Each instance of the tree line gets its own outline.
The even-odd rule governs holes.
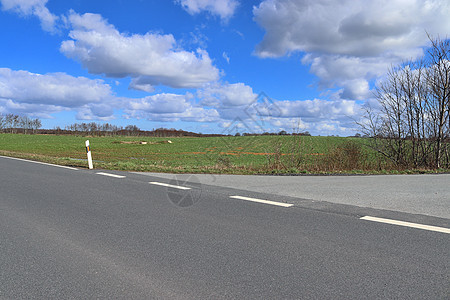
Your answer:
[[[251,133],[245,132],[241,134],[242,133],[237,132],[234,136],[238,137],[239,136],[275,136],[279,135],[284,136],[291,136],[289,135],[296,136],[311,136],[311,135],[308,131],[302,132],[296,132],[290,133],[284,130],[282,130],[278,132],[271,132],[255,133]]]
[[[391,67],[384,80],[378,83],[375,90],[376,105],[366,106],[364,120],[359,123],[363,133],[371,138],[371,146],[397,166],[408,168],[450,168],[450,41],[446,39],[434,39],[429,36],[431,43],[424,56],[418,60],[405,62],[400,65]]]
[[[108,123],[98,123],[94,122],[86,123],[76,123],[66,126],[65,127],[65,131],[72,133],[83,133],[95,135],[118,135],[119,132],[124,130],[123,126],[119,126]],[[132,125],[125,126],[125,130],[130,132],[130,134],[134,132],[139,131],[139,127]],[[59,127],[55,128],[59,131],[61,130]]]
[[[99,136],[136,136],[159,137],[172,137],[195,136],[195,137],[206,136],[201,134],[180,130],[163,128],[154,129],[150,131],[146,130],[141,130],[137,125],[128,125],[124,127],[106,123],[101,123],[91,122],[89,123],[75,123],[67,126],[63,129],[58,127],[50,131],[47,130],[47,133],[62,134],[88,135]]]
[[[59,125],[53,129],[40,129],[42,125],[40,119],[32,119],[26,116],[22,116],[10,114],[4,115],[0,114],[0,132],[17,133],[28,133],[72,135],[108,136],[139,136],[162,137],[204,137],[227,136],[233,136],[230,134],[205,134],[192,132],[170,128],[158,128],[150,131],[146,130],[142,130],[136,125],[119,126],[108,123],[87,122],[69,124],[62,129]],[[249,133],[236,133],[235,136],[247,136],[288,135],[311,136],[310,132],[297,132],[289,133],[283,130],[279,132]]]
[[[34,119],[27,116],[21,116],[13,114],[5,114],[7,115],[0,114],[0,131],[4,132],[15,133],[21,132],[26,133],[30,133],[28,132],[34,133],[42,127],[41,119],[36,118]]]

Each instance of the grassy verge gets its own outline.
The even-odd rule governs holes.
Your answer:
[[[83,168],[87,166],[84,143],[87,138],[90,142],[95,168],[115,170],[181,173],[269,174],[310,173],[327,174],[331,173],[368,174],[412,173],[435,172],[426,170],[396,170],[386,161],[364,145],[365,139],[330,137],[266,136],[191,138],[193,137],[170,138],[96,137],[42,135],[0,134],[0,155],[11,156]]]

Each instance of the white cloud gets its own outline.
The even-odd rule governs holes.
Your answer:
[[[111,109],[104,108],[114,106],[115,97],[112,92],[110,86],[101,80],[94,80],[83,77],[75,77],[62,73],[53,73],[44,75],[32,73],[25,71],[17,71],[6,68],[0,68],[0,100],[11,110],[29,113],[33,113],[39,111],[45,115],[64,110],[85,108],[90,106],[91,114],[99,116],[106,117],[106,113],[112,115]]]
[[[219,83],[207,84],[203,89],[198,90],[198,97],[202,100],[202,104],[208,106],[217,108],[222,107],[227,107],[246,106],[252,103],[256,100],[257,95],[254,93],[252,88],[242,83],[237,83],[233,84],[225,83],[223,84]]]
[[[337,2],[325,0],[265,0],[258,7],[254,7],[255,20],[266,30],[266,36],[257,49],[257,53],[262,56],[280,56],[292,51],[298,51],[355,56],[359,57],[380,55],[386,52],[390,52],[401,55],[413,48],[422,46],[427,40],[425,31],[444,34],[448,33],[450,22],[448,16],[450,12],[450,2],[443,0],[383,0],[379,1],[345,0]]]
[[[428,43],[426,31],[432,34],[445,36],[450,30],[450,2],[445,0],[388,0],[374,1],[352,0],[335,1],[321,0],[265,0],[253,9],[255,21],[267,31],[263,40],[256,48],[255,53],[261,57],[278,57],[299,51],[307,54],[303,60],[304,64],[311,64],[311,72],[319,77],[319,85],[323,88],[337,86],[343,87],[342,98],[362,99],[368,96],[368,82],[384,73],[391,64],[397,64],[403,60],[416,58],[422,54],[422,47]]]
[[[230,58],[226,52],[223,52],[222,57],[226,60],[229,65],[230,63]]]
[[[227,20],[232,17],[235,11],[239,4],[238,0],[176,0],[176,3],[179,3],[188,13],[192,15],[197,14],[203,11],[207,11],[213,15],[217,15],[223,20]]]
[[[168,94],[164,93],[137,99],[130,99],[125,112],[129,118],[147,119],[151,121],[172,122],[180,121],[193,122],[210,122],[217,121],[219,116],[215,109],[208,109],[201,107],[195,105],[193,97],[191,94],[182,95],[174,94]]]
[[[114,108],[117,107],[117,103],[114,104],[110,103],[102,103],[98,104],[92,104],[84,105],[80,108],[77,109],[76,119],[81,120],[98,120],[107,121],[115,119],[114,112]]]
[[[56,22],[59,18],[51,13],[46,6],[47,0],[0,0],[0,2],[2,5],[2,9],[6,11],[13,11],[20,14],[24,16],[28,16],[33,15],[39,18],[41,22],[41,26],[45,31],[52,32],[56,32]]]
[[[353,134],[347,129],[355,126],[350,118],[358,114],[358,105],[353,101],[344,100],[330,101],[321,100],[291,101],[279,101],[270,99],[268,102],[254,94],[252,88],[242,83],[214,83],[200,90],[196,96],[189,93],[183,95],[166,93],[158,94],[138,99],[120,98],[114,95],[109,85],[100,80],[94,80],[82,77],[75,77],[62,73],[36,74],[25,71],[16,71],[0,67],[0,111],[32,115],[43,118],[51,118],[52,114],[64,111],[74,111],[78,120],[110,120],[116,118],[115,111],[123,110],[125,118],[134,118],[160,122],[214,122],[223,126],[226,134],[238,127],[247,132],[257,132],[286,130],[290,133],[293,129],[302,131],[307,130],[315,133],[330,134]],[[227,128],[225,124],[232,124],[232,128]],[[330,125],[337,130],[332,133]]]
[[[159,114],[170,113],[168,114],[177,113],[181,113],[185,111],[191,105],[188,101],[188,97],[184,95],[170,94],[162,93],[164,94],[158,94],[135,100],[130,102],[129,108],[134,111],[143,111],[149,113]]]
[[[197,96],[201,105],[205,107],[211,107],[217,110],[219,123],[224,129],[225,134],[236,129],[248,132],[262,132],[266,131],[273,132],[277,130],[285,130],[289,132],[309,130],[317,134],[327,128],[326,134],[353,134],[347,129],[355,126],[353,119],[357,119],[360,112],[360,106],[355,101],[338,99],[334,100],[323,100],[319,99],[309,100],[281,100],[271,99],[264,94],[256,95],[250,86],[240,83],[231,84],[227,83],[213,83],[197,91]],[[336,132],[332,133],[331,127],[335,128]],[[331,124],[328,128],[323,124]]]
[[[387,71],[388,67],[396,62],[397,58],[384,57],[384,59],[367,57],[364,58],[348,56],[330,55],[316,55],[308,54],[303,57],[302,62],[311,66],[309,70],[320,78],[319,86],[321,89],[332,88],[337,84],[344,88],[342,98],[349,99],[363,100],[370,95],[368,82],[371,78],[375,78],[382,75]]]
[[[330,101],[315,99],[316,100],[290,101],[276,101],[270,106],[263,104],[256,104],[255,108],[261,116],[275,116],[283,118],[302,118],[302,120],[315,121],[322,119],[332,120],[343,119],[354,116],[357,110],[357,105],[355,101],[345,100]]]
[[[276,118],[269,121],[273,128],[270,132],[278,132],[284,130],[290,133],[296,133],[303,132],[307,131],[314,135],[331,135],[350,136],[356,134],[357,130],[355,130],[354,122],[347,122],[339,120],[316,120],[313,122],[307,122],[300,118]]]
[[[297,133],[302,132],[309,129],[311,127],[310,124],[306,123],[300,118],[276,118],[270,121],[270,124],[277,128],[275,129],[278,131],[284,130],[291,133]]]
[[[0,113],[11,113],[23,115],[24,114],[41,118],[52,118],[51,114],[69,110],[69,109],[61,106],[55,105],[48,105],[36,103],[37,104],[15,102],[10,99],[0,98]]]
[[[149,83],[141,76],[142,77],[133,78],[129,86],[129,89],[138,90],[146,92],[151,93],[155,91],[155,87],[151,84]]]
[[[322,131],[330,132],[334,132],[336,130],[336,126],[332,124],[328,123],[320,123],[322,124],[318,124],[316,127],[319,131],[324,132]]]
[[[212,61],[205,50],[199,49],[195,52],[189,52],[181,49],[172,35],[164,35],[153,33],[128,35],[121,33],[98,14],[87,14],[81,15],[71,12],[68,19],[72,29],[69,35],[71,39],[63,42],[60,50],[68,57],[78,61],[93,74],[104,74],[109,77],[119,78],[128,76],[135,78],[130,87],[146,91],[151,91],[155,85],[164,85],[176,88],[195,88],[212,81],[216,81],[219,77],[219,70],[213,66]]]
[[[78,120],[110,120],[115,118],[115,111],[123,110],[125,117],[161,122],[214,122],[225,126],[224,132],[238,128],[247,132],[257,132],[286,130],[290,133],[293,129],[302,131],[308,130],[314,133],[328,134],[353,134],[350,130],[354,125],[350,117],[355,117],[358,112],[358,106],[355,101],[344,100],[330,101],[321,100],[291,101],[280,101],[274,100],[266,101],[254,94],[252,88],[242,83],[214,83],[200,90],[196,96],[189,93],[183,95],[166,93],[158,94],[138,99],[120,98],[114,95],[109,85],[100,80],[94,80],[82,77],[75,77],[62,73],[36,74],[25,71],[16,71],[0,67],[0,111],[32,115],[50,119],[52,114],[64,111],[74,111]],[[228,129],[225,124],[232,124]]]
[[[181,120],[187,122],[218,122],[219,120],[219,114],[217,110],[215,109],[206,109],[202,107],[191,107],[190,109],[186,111],[184,115],[180,117]]]
[[[247,118],[239,117],[249,127],[256,127],[260,131],[286,130],[288,132],[295,132],[308,130],[315,134],[339,134],[344,135],[346,131],[355,127],[354,119],[357,119],[360,112],[360,107],[355,101],[345,100],[337,100],[331,101],[316,99],[312,100],[304,100],[282,101],[272,100],[267,102],[261,101],[252,104],[245,109],[245,113],[247,114]],[[331,125],[325,133],[323,124],[332,124],[337,131],[334,133],[330,130]],[[352,134],[351,131],[346,133]]]
[[[74,77],[63,73],[37,74],[26,71],[16,71],[5,68],[0,68],[0,108],[2,113],[16,113],[32,115],[44,118],[51,118],[52,114],[64,111],[75,111],[77,120],[110,120],[115,118],[115,110],[123,109],[127,117],[148,119],[153,121],[170,122],[180,121],[193,122],[212,122],[220,119],[216,109],[202,107],[196,104],[196,100],[190,92],[184,95],[170,94],[158,94],[138,99],[123,98],[117,97],[113,94],[110,85],[106,84],[101,80],[94,80],[83,77]]]

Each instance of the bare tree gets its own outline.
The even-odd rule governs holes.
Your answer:
[[[140,129],[135,125],[127,125],[124,130],[127,131],[128,136],[129,135],[137,135],[137,133],[138,133]]]
[[[17,133],[17,130],[15,130],[19,127],[20,123],[20,116],[16,115],[13,115],[12,122],[12,127],[13,133]]]
[[[27,116],[20,116],[18,122],[19,128],[23,129],[25,134],[27,134],[29,129],[32,129],[32,119],[31,119]]]
[[[4,115],[0,113],[0,131],[4,129],[5,123],[5,117]]]
[[[37,118],[32,120],[30,117],[11,114],[4,115],[0,114],[0,130],[6,130],[12,133],[17,133],[21,128],[23,131],[26,135],[30,129],[34,132],[42,126],[41,120]]]
[[[419,60],[406,62],[389,70],[384,80],[377,85],[374,94],[379,106],[376,110],[372,107],[366,106],[365,120],[358,123],[364,134],[370,136],[373,142],[372,146],[397,166],[406,167],[422,167],[441,168],[444,161],[447,168],[449,164],[450,110],[450,87],[449,83],[450,71],[450,44],[448,40],[434,39],[430,38],[431,46],[425,57]]]
[[[42,127],[42,123],[40,119],[36,118],[37,119],[31,120],[31,129],[33,130],[33,134],[34,133],[39,129]]]
[[[441,168],[441,160],[444,140],[448,131],[450,100],[450,40],[432,39],[430,38],[432,46],[428,51],[428,58],[430,67],[427,70],[427,84],[429,88],[430,98],[429,100],[433,108],[434,108],[431,115],[434,125],[434,136],[436,140],[435,159],[435,164],[437,168]]]
[[[13,125],[14,115],[12,114],[7,114],[5,117],[5,128],[10,130],[11,134],[13,131]]]

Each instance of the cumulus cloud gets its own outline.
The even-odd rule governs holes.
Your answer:
[[[51,32],[56,32],[56,23],[59,18],[51,13],[46,6],[48,0],[0,0],[0,2],[2,5],[2,9],[6,11],[13,11],[20,14],[24,16],[30,16],[32,15],[38,17],[41,23],[41,27],[46,31]]]
[[[263,93],[256,95],[251,87],[242,83],[214,83],[206,86],[198,91],[196,96],[201,106],[214,108],[218,115],[218,122],[226,134],[236,130],[244,132],[259,132],[279,130],[285,130],[290,132],[294,130],[301,131],[309,130],[314,133],[323,132],[327,128],[327,134],[353,134],[354,123],[353,119],[357,119],[360,112],[360,106],[356,101],[339,99],[331,100],[316,99],[312,100],[282,100],[272,99]],[[335,133],[330,129],[335,127]]]
[[[118,102],[116,103],[108,103],[92,104],[84,105],[77,109],[76,119],[81,120],[98,120],[107,121],[115,119],[114,112],[114,108],[118,108]]]
[[[186,111],[180,118],[180,120],[187,122],[217,122],[220,120],[218,111],[215,109],[208,109],[201,107],[192,107]]]
[[[5,68],[0,68],[0,113],[16,113],[32,115],[44,118],[51,118],[52,114],[64,111],[76,111],[76,118],[80,120],[110,120],[115,118],[115,110],[123,109],[126,116],[132,118],[144,118],[152,121],[171,122],[179,121],[196,122],[211,122],[219,120],[219,114],[215,108],[207,108],[197,105],[195,97],[189,93],[182,95],[163,93],[137,99],[118,97],[112,92],[111,87],[102,80],[94,80],[83,77],[74,77],[63,73],[37,74],[26,71],[17,71]]]
[[[9,112],[32,115],[50,119],[52,114],[64,111],[74,111],[78,120],[110,120],[115,118],[115,111],[122,110],[125,117],[161,122],[214,122],[223,126],[225,134],[239,128],[244,132],[258,132],[282,130],[307,130],[324,134],[325,129],[332,134],[351,134],[352,122],[350,117],[355,117],[359,109],[355,101],[344,100],[328,101],[318,99],[302,101],[298,100],[291,101],[265,100],[269,97],[254,94],[252,88],[242,83],[217,83],[207,85],[195,95],[189,93],[183,94],[161,93],[142,98],[134,99],[116,97],[108,84],[101,80],[94,80],[82,77],[74,77],[63,73],[37,74],[26,71],[16,71],[0,67],[0,112],[5,113]]]
[[[238,0],[176,0],[176,2],[180,4],[188,13],[192,15],[200,13],[200,12],[205,11],[213,15],[219,16],[223,20],[227,20],[232,17],[235,11],[239,4]]]
[[[450,11],[450,2],[441,0],[415,0],[411,1],[397,0],[368,1],[358,0],[345,0],[337,2],[322,0],[265,0],[259,6],[254,8],[255,19],[266,31],[266,36],[257,49],[257,53],[262,56],[280,56],[292,51],[297,51],[356,56],[360,57],[380,55],[388,51],[400,55],[405,51],[409,52],[412,47],[421,47],[426,41],[425,30],[443,34],[447,33],[450,25],[448,15]]]
[[[426,30],[434,35],[446,35],[450,30],[450,2],[443,0],[390,0],[374,1],[352,0],[335,1],[321,0],[265,0],[258,6],[254,7],[254,20],[267,31],[263,39],[254,52],[261,57],[278,57],[299,51],[307,54],[303,60],[304,64],[311,64],[311,72],[319,77],[319,84],[322,88],[336,86],[344,88],[342,96],[351,99],[362,99],[368,96],[368,82],[385,72],[390,65],[398,63],[403,60],[416,58],[422,54],[422,47],[427,44]]]
[[[52,118],[51,114],[69,110],[68,108],[56,105],[48,105],[36,103],[37,104],[15,102],[10,99],[0,98],[0,113],[11,113],[23,115],[23,114],[37,117],[42,118]]]
[[[272,116],[275,114],[272,110],[276,108],[278,116],[284,118],[300,118],[303,120],[307,120],[311,121],[323,119],[332,120],[347,118],[355,114],[357,105],[356,105],[355,101],[345,100],[330,101],[315,99],[316,100],[292,101],[277,101],[270,107],[263,106],[258,108],[259,115],[268,116]]]
[[[190,105],[188,101],[187,96],[183,95],[171,94],[164,93],[150,96],[140,99],[133,101],[129,104],[129,108],[134,111],[143,111],[149,113],[153,113],[160,114],[164,113],[168,114],[177,113],[181,113],[185,111]]]
[[[130,88],[148,91],[152,91],[155,85],[164,85],[176,88],[197,88],[208,82],[215,81],[219,78],[219,70],[214,66],[206,50],[199,49],[195,52],[186,51],[181,49],[172,35],[164,35],[153,33],[128,35],[121,33],[98,14],[89,14],[80,15],[71,11],[68,17],[68,21],[72,29],[69,35],[72,40],[67,40],[62,43],[60,49],[67,57],[77,60],[92,74],[103,74],[109,77],[120,78],[129,76],[133,78]]]
[[[133,99],[129,101],[125,112],[129,118],[147,119],[151,121],[173,122],[177,121],[198,122],[212,122],[218,120],[218,112],[214,109],[208,109],[195,105],[195,100],[191,94],[181,95],[178,94],[162,93],[138,99]]]
[[[92,115],[96,115],[102,117],[108,117],[106,114],[112,115],[112,110],[104,108],[112,106],[115,99],[110,86],[101,80],[94,80],[83,77],[74,77],[63,73],[37,74],[26,71],[17,71],[6,68],[0,68],[0,99],[6,107],[11,110],[29,113],[39,111],[45,115],[64,110],[85,108],[86,111],[88,108]]]
[[[151,93],[155,91],[155,87],[144,78],[145,77],[139,76],[141,77],[134,78],[132,79],[130,84],[129,87],[130,90],[137,90],[146,92]]]
[[[201,103],[204,105],[217,108],[245,106],[250,104],[256,100],[257,94],[254,93],[252,88],[248,86],[243,83],[236,83],[232,84],[228,83],[220,83],[216,82],[208,85],[198,91],[198,96],[202,101]]]
[[[311,128],[311,124],[306,123],[300,118],[275,118],[270,121],[270,125],[274,126],[277,131],[286,130],[284,131],[291,132],[296,132],[294,133],[302,132]]]
[[[301,118],[272,118],[269,122],[272,127],[272,132],[278,132],[284,130],[288,132],[292,132],[296,133],[303,132],[307,131],[314,135],[320,134],[321,135],[335,135],[348,136],[356,134],[357,132],[355,129],[354,122],[342,120],[331,119],[327,119],[311,121],[307,121]]]
[[[332,55],[320,55],[308,54],[303,57],[302,63],[310,65],[310,71],[320,78],[319,87],[322,89],[334,88],[336,84],[343,88],[342,98],[349,99],[363,100],[369,93],[369,85],[368,80],[378,77],[385,73],[389,66],[397,62],[397,58],[390,57],[378,58],[367,57],[363,58],[359,57]]]
[[[343,128],[354,128],[354,120],[360,112],[360,107],[355,101],[345,100],[327,100],[316,99],[312,100],[284,100],[280,101],[276,100],[266,101],[259,101],[247,107],[245,111],[249,117],[245,122],[257,125],[260,131],[285,130],[289,132],[295,132],[307,130],[311,131],[316,134],[319,133],[323,134],[323,124],[332,124],[339,134],[343,134]],[[326,132],[332,132],[331,130]]]

